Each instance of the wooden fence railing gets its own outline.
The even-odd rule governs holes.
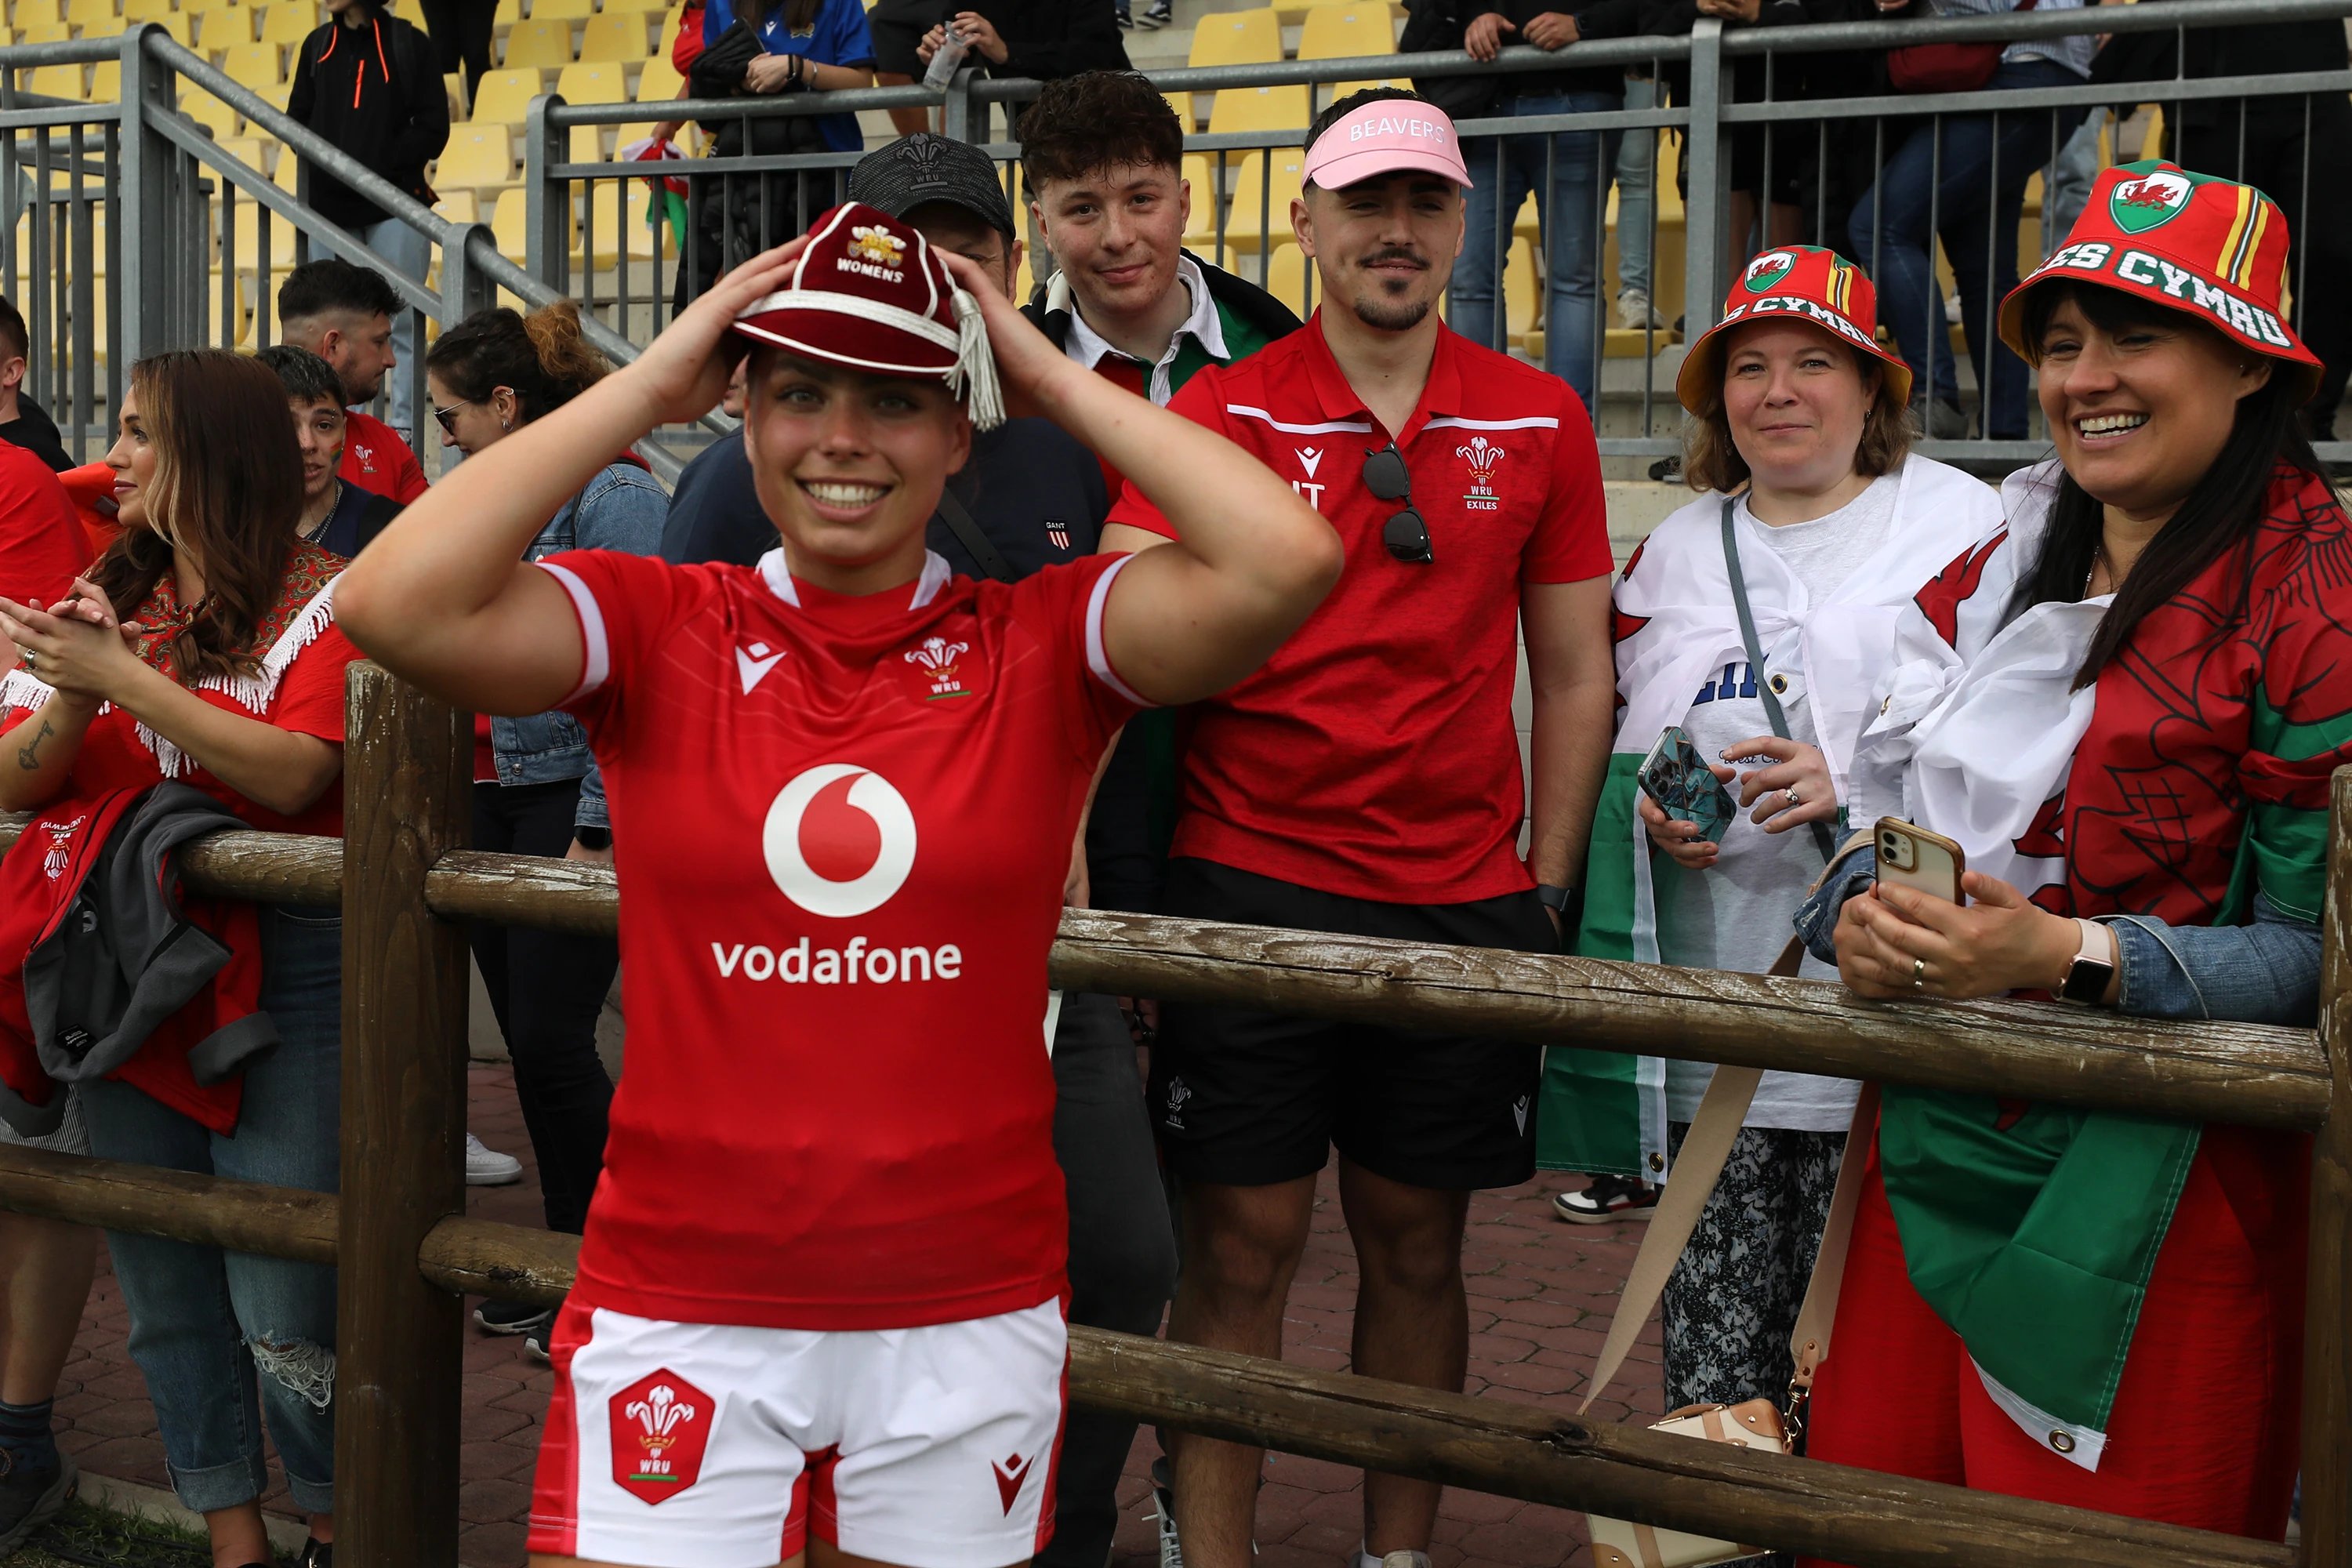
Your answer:
[[[1717,1446],[1528,1407],[1075,1328],[1069,1391],[1076,1401],[1213,1436],[1879,1568],[2352,1567],[2352,988],[2344,918],[2352,902],[2352,767],[2336,775],[2318,1031],[2222,1024],[2173,1025],[2025,1003],[1864,1003],[1835,985],[1096,912],[1070,912],[1052,954],[1055,983],[1069,988],[1225,1003],[2044,1100],[2315,1133],[2300,1549]],[[472,732],[465,719],[365,664],[352,670],[344,841],[230,831],[188,847],[181,864],[193,889],[254,900],[341,904],[345,920],[341,1197],[0,1146],[0,1208],[340,1267],[337,1551],[350,1568],[455,1568],[463,1293],[553,1304],[572,1279],[574,1238],[464,1217],[466,959],[458,921],[485,920],[610,934],[617,927],[618,889],[604,868],[465,850]],[[18,831],[0,822],[0,852]]]

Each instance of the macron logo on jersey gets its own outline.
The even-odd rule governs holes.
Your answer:
[[[822,917],[845,919],[871,913],[896,894],[911,872],[917,849],[917,826],[904,796],[881,775],[857,765],[835,763],[809,768],[786,784],[772,805],[763,827],[763,850],[768,868],[780,891],[803,910]]]
[[[738,647],[734,652],[744,695],[749,695],[771,669],[786,656],[783,650],[772,651],[764,641],[756,641],[745,647]]]

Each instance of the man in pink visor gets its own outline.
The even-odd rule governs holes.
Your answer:
[[[1465,171],[1451,119],[1417,94],[1383,88],[1339,100],[1309,128],[1303,195],[1289,214],[1298,244],[1317,267],[1322,307],[1305,328],[1233,364],[1201,369],[1168,406],[1240,444],[1309,500],[1341,536],[1347,565],[1325,604],[1257,673],[1195,708],[1162,910],[1169,914],[1415,941],[1557,952],[1560,915],[1576,908],[1614,701],[1608,600],[1612,561],[1594,437],[1580,404],[1563,381],[1450,331],[1438,309],[1464,241]],[[1318,1175],[1337,1145],[1339,1189],[1362,1270],[1352,1350],[1358,1373],[1458,1391],[1468,1347],[1460,1249],[1469,1193],[1530,1179],[1539,1051],[1532,1046],[1172,1003],[1164,1007],[1149,1100],[1166,1163],[1182,1184],[1182,1267],[1171,1337],[1216,1348],[1280,1356],[1286,1297],[1304,1249]],[[1187,1568],[1249,1568],[1258,1451],[1187,1436],[1174,1447],[1173,1509]],[[1425,1568],[1439,1487],[1368,1475],[1364,1541],[1346,1568]],[[1171,523],[1130,484],[1103,531],[1106,551],[1164,545]],[[1531,796],[1511,710],[1519,625],[1532,673]],[[1531,850],[1517,847],[1532,803]]]

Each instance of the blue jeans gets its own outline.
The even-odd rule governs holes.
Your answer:
[[[1858,204],[1849,223],[1853,257],[1871,266],[1875,236],[1880,315],[1914,374],[1916,395],[1957,402],[1957,374],[1930,252],[1939,237],[1959,287],[1964,331],[1984,405],[1983,429],[1992,438],[2017,439],[2027,437],[2027,366],[1999,341],[1992,312],[2017,280],[2017,238],[2025,186],[2034,172],[2050,160],[2053,132],[2049,110],[2019,110],[2009,113],[1953,116],[1940,121],[1940,172],[1937,122],[1923,123],[1887,160],[1877,184]],[[1996,89],[2080,86],[2083,79],[2063,65],[2036,58],[2002,65],[1990,85]],[[2056,137],[2062,146],[2084,114],[2077,108],[2057,110]]]
[[[1622,133],[1584,132],[1538,135],[1464,138],[1463,150],[1474,185],[1466,205],[1465,242],[1454,272],[1448,301],[1449,322],[1455,331],[1486,346],[1507,350],[1506,323],[1495,307],[1508,255],[1498,258],[1495,246],[1498,207],[1504,222],[1511,221],[1532,191],[1549,239],[1545,368],[1569,383],[1589,411],[1594,408],[1600,327],[1596,288],[1602,234],[1597,197],[1604,174],[1614,169]],[[1622,94],[1577,92],[1507,100],[1497,109],[1514,117],[1613,110],[1622,107]],[[1549,190],[1545,181],[1548,147],[1552,163]]]
[[[1623,132],[1614,168],[1618,194],[1619,289],[1653,295],[1652,227],[1654,220],[1657,132],[1653,129]],[[1622,106],[1629,110],[1657,107],[1658,85],[1654,79],[1628,79]]]
[[[336,1276],[333,1268],[110,1231],[109,1247],[131,1321],[128,1347],[148,1384],[175,1491],[182,1504],[199,1512],[236,1506],[259,1498],[267,1485],[262,1421],[279,1453],[294,1506],[312,1513],[333,1509],[333,1403]],[[264,973],[261,1005],[278,1025],[281,1044],[246,1072],[241,1115],[233,1136],[221,1136],[127,1084],[103,1079],[79,1086],[94,1153],[103,1158],[329,1193],[339,1187],[341,918],[331,912],[265,906],[260,912]]]
[[[384,390],[387,399],[386,420],[414,449],[420,450],[411,378],[423,361],[422,318],[415,309],[404,309],[394,316],[393,345],[398,364],[388,374]],[[378,254],[394,262],[417,282],[425,280],[430,260],[430,243],[423,234],[398,219],[385,219],[360,229],[359,237]]]
[[[2062,145],[2059,154],[2045,173],[2042,241],[2043,260],[2061,247],[2087,205],[2089,195],[2099,170],[2099,137],[2109,111],[2103,108],[2089,116]]]

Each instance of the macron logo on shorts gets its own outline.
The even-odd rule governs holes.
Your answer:
[[[772,879],[786,898],[811,914],[837,919],[866,915],[888,900],[903,885],[913,868],[917,844],[916,823],[905,797],[881,775],[857,765],[835,763],[808,768],[787,783],[771,805],[763,828],[763,853]]]
[[[698,1481],[715,1413],[713,1400],[700,1389],[666,1368],[648,1374],[613,1395],[609,1403],[613,1474],[615,1485],[651,1506],[688,1490]]]
[[[1025,1459],[1016,1452],[1004,1460],[993,1462],[992,1466],[1005,1514],[1009,1517],[1010,1511],[1019,1496],[1027,1474],[1034,1465],[1034,1456]]]

